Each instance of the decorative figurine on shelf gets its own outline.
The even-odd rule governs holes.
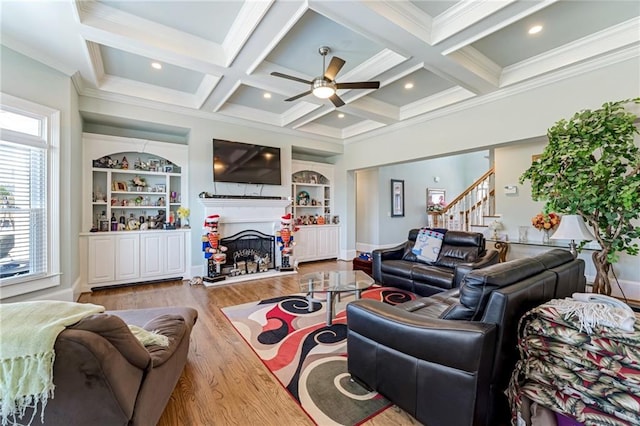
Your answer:
[[[297,229],[292,227],[292,219],[291,214],[287,214],[281,217],[281,229],[276,234],[276,242],[279,247],[281,255],[281,264],[279,268],[280,271],[291,271],[295,268],[291,265],[290,258],[293,253],[293,247],[295,244],[293,234]]]
[[[221,265],[226,262],[226,253],[227,248],[219,243],[220,237],[218,230],[219,215],[212,215],[205,218],[204,226],[207,233],[202,238],[202,250],[207,261],[207,268],[208,276],[202,278],[208,282],[214,282],[222,280],[226,278],[221,272]]]
[[[158,214],[151,220],[154,224],[153,228],[150,223],[149,227],[151,229],[163,229],[166,221],[166,214],[165,210],[158,210]]]
[[[127,156],[123,157],[121,164],[121,168],[124,170],[127,170],[129,168],[129,164],[127,158],[125,157]]]

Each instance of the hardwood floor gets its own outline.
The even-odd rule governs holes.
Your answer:
[[[297,280],[298,274],[277,278],[271,278],[215,287],[192,286],[186,281],[141,285],[102,290],[81,295],[79,301],[103,305],[108,310],[129,309],[175,305],[192,307],[198,310],[199,317],[192,333],[188,361],[183,373],[159,422],[159,426],[192,425],[276,425],[281,426],[314,424],[282,386],[262,363],[221,312],[221,308],[277,296],[300,292]],[[394,406],[363,424],[370,426],[403,425],[420,425],[417,421],[403,411]],[[299,274],[330,269],[352,269],[352,262],[336,261],[300,264]]]

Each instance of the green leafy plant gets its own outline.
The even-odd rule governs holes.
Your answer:
[[[599,109],[578,111],[570,120],[562,119],[553,125],[547,132],[549,142],[542,154],[520,178],[520,183],[531,180],[533,201],[546,201],[545,210],[580,215],[592,229],[595,237],[602,249],[593,253],[592,257],[596,271],[593,293],[611,294],[609,274],[610,266],[619,260],[619,255],[622,251],[635,256],[640,251],[636,239],[640,237],[640,227],[636,225],[640,216],[640,150],[634,142],[634,136],[640,133],[634,123],[637,117],[625,108],[633,103],[640,104],[640,98],[621,101],[606,103]],[[585,246],[583,241],[579,248]]]

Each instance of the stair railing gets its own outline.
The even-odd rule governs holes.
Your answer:
[[[495,169],[491,168],[446,206],[443,210],[429,213],[433,222],[431,226],[442,227],[449,229],[469,231],[472,225],[483,225],[483,216],[492,216],[495,212]]]

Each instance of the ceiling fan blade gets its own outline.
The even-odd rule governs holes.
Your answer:
[[[344,105],[346,105],[345,104],[341,98],[336,94],[333,95],[329,97],[329,99],[334,105],[336,107],[340,107]]]
[[[311,90],[304,92],[300,94],[299,94],[287,99],[284,100],[286,101],[293,101],[310,94],[313,92]]]
[[[344,65],[345,61],[339,57],[333,56],[328,67],[324,74],[324,77],[331,81],[334,81],[336,76]]]
[[[359,82],[337,83],[336,85],[336,89],[378,89],[380,86],[380,82],[375,81],[373,82]]]
[[[293,76],[288,75],[278,72],[271,72],[271,75],[274,76],[283,78],[307,84],[312,84],[312,82],[304,79]]]

